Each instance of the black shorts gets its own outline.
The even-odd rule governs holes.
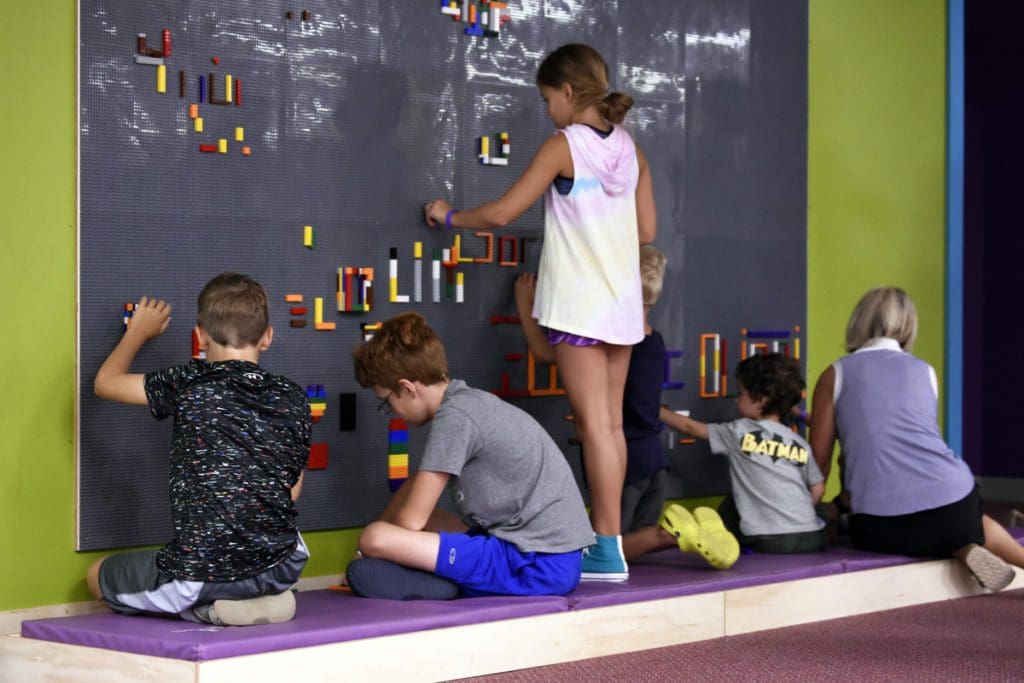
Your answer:
[[[956,551],[971,543],[984,544],[984,535],[982,523],[982,502],[977,485],[969,494],[959,501],[940,507],[904,515],[892,516],[879,516],[861,513],[855,514],[850,518],[850,533],[856,548],[875,552],[906,555],[914,557],[950,557]]]
[[[624,484],[621,497],[621,530],[623,534],[629,533],[643,527],[656,525],[662,513],[665,501],[665,492],[667,477],[667,469],[662,469],[649,477],[638,481]]]

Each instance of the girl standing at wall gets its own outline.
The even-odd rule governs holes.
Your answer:
[[[609,91],[607,63],[591,46],[568,43],[547,56],[540,65],[536,80],[549,117],[559,131],[543,143],[524,173],[500,198],[468,210],[454,211],[446,201],[439,198],[425,205],[426,222],[451,228],[491,229],[507,226],[544,195],[545,229],[533,315],[548,332],[582,445],[591,505],[591,519],[598,542],[584,553],[583,578],[593,580],[625,580],[629,576],[621,545],[620,500],[626,466],[626,446],[622,426],[622,400],[631,347],[644,338],[643,311],[639,264],[639,246],[655,239],[656,219],[650,171],[644,155],[620,124],[634,101],[628,95]]]

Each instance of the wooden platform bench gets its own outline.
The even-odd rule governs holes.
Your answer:
[[[632,563],[628,583],[587,582],[565,597],[496,597],[408,602],[368,600],[334,590],[299,591],[296,618],[287,624],[222,628],[169,619],[122,616],[106,613],[23,621],[20,634],[0,636],[0,681],[215,683],[231,681],[445,680],[671,645],[983,593],[963,567],[951,560],[920,561],[832,546],[823,553],[803,555],[744,555],[730,571],[714,571],[696,557],[671,550],[652,554]],[[1010,589],[1024,587],[1024,573],[1019,572]],[[1012,530],[1024,539],[1024,528]]]

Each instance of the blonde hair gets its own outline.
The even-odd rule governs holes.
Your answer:
[[[662,291],[667,256],[651,244],[640,247],[640,272],[644,305],[654,305],[658,300]]]
[[[448,368],[443,345],[422,315],[409,311],[382,323],[370,341],[356,348],[353,352],[354,368],[356,380],[364,388],[376,386],[396,391],[399,387],[399,380],[404,379],[430,385],[448,381]]]
[[[608,66],[599,53],[590,46],[582,44],[567,44],[560,47],[545,57],[538,69],[536,80],[537,84],[559,89],[563,83],[569,83],[574,93],[574,107],[578,112],[595,105],[603,118],[613,124],[622,123],[626,114],[633,105],[633,99],[628,95],[618,92],[609,92]]]
[[[889,337],[899,342],[901,348],[910,351],[916,338],[918,325],[915,305],[905,291],[897,287],[877,287],[867,292],[859,301],[850,317],[846,331],[846,347],[849,352],[855,351],[872,339],[880,337]]]

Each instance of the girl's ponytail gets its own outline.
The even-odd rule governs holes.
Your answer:
[[[600,113],[608,122],[621,125],[628,111],[632,108],[634,101],[632,97],[620,92],[611,92],[597,105]]]

